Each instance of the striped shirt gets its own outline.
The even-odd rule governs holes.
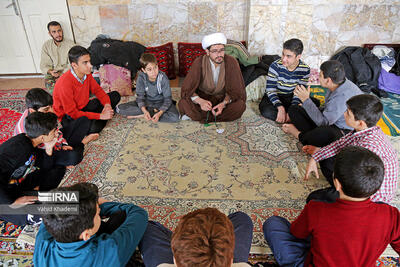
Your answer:
[[[13,136],[15,136],[22,133],[26,133],[25,126],[25,118],[29,115],[29,111],[30,110],[26,109],[23,114],[20,118],[14,130]],[[62,148],[62,146],[67,146],[68,144],[66,140],[63,136],[63,133],[61,132],[59,123],[58,121],[57,132],[58,134],[57,141],[53,148],[55,150],[61,150]],[[38,148],[44,149],[45,148],[43,143],[41,144],[39,144]]]
[[[282,65],[282,60],[278,59],[270,65],[267,77],[266,93],[270,101],[277,107],[282,105],[282,104],[278,96],[280,94],[292,94],[296,86],[300,84],[306,86],[310,75],[310,70],[309,66],[304,63],[300,60],[298,66],[293,71],[289,71],[286,67]],[[292,104],[300,104],[301,102],[298,97],[293,95]]]
[[[394,196],[396,190],[399,173],[399,166],[396,152],[382,131],[378,126],[375,126],[358,132],[352,131],[340,139],[322,148],[311,156],[317,161],[317,162],[334,156],[343,148],[351,145],[363,147],[373,152],[380,157],[384,164],[385,171],[384,174],[384,179],[380,189],[371,197],[371,200],[375,202],[382,201],[380,202],[390,203]]]

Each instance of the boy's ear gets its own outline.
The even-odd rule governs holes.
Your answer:
[[[337,178],[333,178],[333,183],[336,190],[339,191],[342,189],[342,185],[341,184],[338,180]]]
[[[76,68],[78,67],[77,63],[73,62],[71,63],[71,67]]]
[[[355,120],[355,122],[357,127],[355,128],[359,129],[363,129],[368,128],[368,127],[365,122],[366,121],[360,120]]]
[[[140,69],[140,70],[145,73],[145,69],[143,68]]]
[[[90,239],[91,235],[90,233],[90,229],[85,229],[87,230],[84,230],[81,234],[79,238],[82,240],[86,241]]]
[[[28,108],[28,112],[31,113],[36,112],[33,108]]]

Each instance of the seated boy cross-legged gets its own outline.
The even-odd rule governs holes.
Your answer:
[[[26,204],[32,204],[38,199],[34,190],[47,191],[57,187],[61,181],[65,173],[66,167],[57,165],[52,155],[54,146],[57,140],[57,116],[53,113],[34,112],[28,115],[25,119],[25,127],[26,133],[19,134],[9,139],[0,146],[0,204],[5,205],[20,205],[22,209],[18,212],[4,214],[0,214],[0,219],[19,225],[39,223],[41,218],[31,219],[34,218],[22,210]],[[36,149],[41,144],[43,144],[44,149]]]
[[[92,134],[97,136],[86,136],[81,134],[82,131],[72,131],[64,128],[60,129],[60,125],[58,122],[57,132],[58,138],[54,148],[53,156],[55,157],[55,164],[63,166],[72,166],[76,165],[82,161],[84,146],[87,142],[97,138],[98,134]],[[54,113],[53,106],[53,100],[51,95],[43,89],[39,88],[32,88],[27,93],[25,97],[25,103],[27,108],[19,120],[15,128],[14,135],[26,132],[25,127],[25,118],[30,114],[34,112],[41,112],[45,113],[49,112]],[[82,130],[86,127],[87,131],[90,125],[88,123],[89,121],[86,117],[82,117],[77,120],[77,126]],[[45,148],[42,143],[38,148]]]
[[[39,267],[44,266],[97,266],[103,266],[107,267],[116,266],[125,266],[128,262],[135,250],[146,229],[148,217],[147,212],[141,208],[133,204],[126,204],[113,202],[109,202],[104,199],[98,198],[98,188],[94,184],[86,183],[81,183],[68,187],[59,188],[55,191],[77,191],[79,194],[79,214],[71,214],[51,213],[43,215],[43,222],[36,237],[35,248],[33,259],[34,265]],[[101,222],[101,217],[107,217],[110,219],[105,223]]]
[[[58,117],[61,121],[63,128],[73,131],[80,131],[83,136],[87,136],[100,133],[106,125],[108,120],[111,120],[114,114],[114,109],[120,100],[121,96],[118,92],[114,91],[107,94],[103,90],[94,79],[91,73],[92,69],[90,54],[88,50],[81,46],[73,46],[68,53],[68,57],[71,64],[71,69],[63,74],[57,81],[55,85],[53,94],[54,106],[54,110]],[[83,127],[82,122],[77,119],[83,117],[88,117],[87,122],[88,126]],[[90,99],[90,94],[95,94],[95,98]]]
[[[146,120],[154,122],[179,122],[179,113],[175,105],[172,100],[171,91],[168,77],[163,72],[159,70],[156,57],[152,54],[145,54],[140,57],[141,72],[139,72],[136,87],[136,92],[137,96],[136,101],[132,101],[127,103],[119,104],[116,109],[116,112],[129,118],[135,118],[144,117]]]
[[[221,212],[214,208],[206,208],[191,212],[182,217],[174,233],[157,222],[150,221],[139,247],[146,267],[170,267],[174,266],[181,267],[205,266],[214,267],[241,267],[251,266],[246,263],[248,259],[252,239],[253,225],[249,216],[242,212],[236,212],[227,216]]]
[[[297,138],[304,145],[312,145],[320,147],[327,145],[340,138],[349,132],[353,129],[345,123],[344,113],[346,110],[346,101],[355,95],[362,94],[362,91],[353,83],[345,77],[344,67],[339,61],[332,60],[321,63],[319,79],[322,86],[328,89],[325,99],[325,104],[323,109],[318,107],[315,103],[316,99],[310,98],[310,85],[307,90],[303,85],[296,86],[294,93],[302,102],[302,105],[290,105],[288,112],[291,123],[284,124],[281,129]]]
[[[384,165],[380,157],[367,149],[357,146],[349,146],[341,150],[337,156],[334,168],[334,176],[333,183],[339,194],[339,199],[332,203],[312,200],[307,204],[297,219],[291,224],[282,217],[274,216],[267,219],[263,226],[264,235],[277,261],[280,266],[314,266],[319,267],[348,266],[357,267],[376,266],[376,261],[386,248],[389,243],[396,252],[400,254],[400,214],[397,208],[384,203],[373,203],[370,198],[381,186],[384,176]]]
[[[306,146],[302,149],[307,153],[312,154],[307,167],[305,179],[307,179],[310,173],[314,172],[318,178],[317,162],[320,162],[321,170],[325,177],[332,187],[315,191],[311,193],[307,200],[313,199],[328,200],[334,201],[339,196],[334,188],[332,173],[333,175],[334,156],[347,146],[354,145],[366,148],[378,155],[383,162],[385,167],[384,178],[381,188],[371,197],[371,201],[390,203],[394,196],[397,186],[399,171],[398,161],[396,152],[383,132],[376,124],[381,117],[383,112],[383,106],[379,99],[373,95],[363,94],[354,96],[347,101],[347,110],[344,115],[346,124],[355,130],[338,140],[322,148],[318,148],[311,146]]]

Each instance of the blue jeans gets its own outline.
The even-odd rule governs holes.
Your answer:
[[[173,255],[170,242],[171,242],[172,232],[161,224],[153,221],[149,221],[147,228],[141,241],[139,244],[139,249],[142,255],[143,260],[146,267],[155,267],[163,263],[173,264]],[[253,231],[253,224],[249,216],[242,212],[236,212],[229,215],[228,217],[233,224],[235,236],[234,263],[243,262],[247,262],[250,250]]]
[[[304,261],[309,250],[310,246],[310,242],[307,240],[297,238],[290,233],[290,223],[284,218],[277,216],[272,216],[265,221],[263,225],[264,236],[269,246],[270,247],[279,266],[292,266],[290,267],[304,266]]]

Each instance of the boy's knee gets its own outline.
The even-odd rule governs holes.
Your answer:
[[[273,217],[269,217],[264,223],[263,226],[263,230],[264,234],[268,232],[270,232],[276,230],[277,228],[282,229],[282,226],[285,226],[290,228],[290,224],[285,218],[278,216],[271,216]]]
[[[228,216],[231,220],[233,220],[237,221],[241,223],[241,225],[246,226],[251,229],[253,229],[253,223],[250,217],[250,216],[245,213],[241,211],[240,211],[233,213]]]
[[[266,98],[264,97],[261,101],[259,105],[259,110],[261,115],[266,118],[275,121],[277,116],[277,108],[270,103],[266,103],[268,102]]]
[[[109,93],[108,94],[110,99],[111,105],[114,109],[116,105],[120,102],[121,96],[118,91],[113,91]]]

